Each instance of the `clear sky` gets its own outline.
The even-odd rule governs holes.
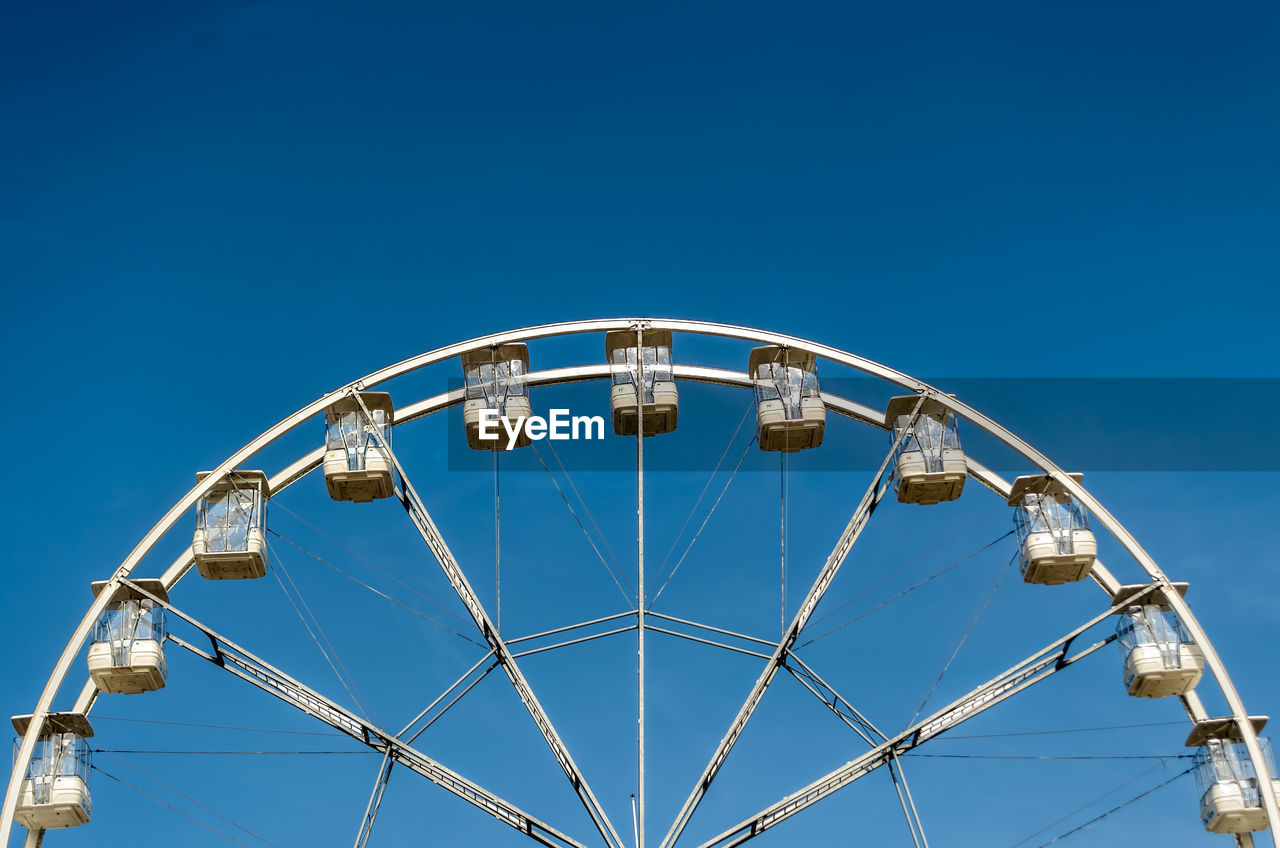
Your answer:
[[[816,340],[919,374],[964,377],[1273,377],[1280,175],[1280,11],[1268,3],[920,4],[869,9],[849,4],[363,4],[241,2],[210,5],[61,3],[6,7],[0,32],[0,278],[7,318],[0,343],[11,394],[11,495],[3,516],[4,706],[27,713],[98,580],[106,577],[193,480],[278,419],[349,380],[415,353],[496,330],[581,317],[648,314],[742,323]],[[1276,496],[1273,473],[1092,473],[1086,481],[1190,595],[1253,713],[1274,710]],[[343,580],[284,539],[354,572],[365,567],[289,514],[288,509],[460,613],[395,504],[330,505],[314,476],[285,494],[271,514],[274,547],[384,725],[398,727],[480,656],[467,642]],[[262,844],[132,768],[139,767],[275,844],[345,844],[353,838],[377,764],[374,755],[170,755],[99,754],[100,768],[250,844]],[[921,760],[908,771],[932,845],[1009,846],[1133,777],[1133,783],[1025,844],[1035,846],[1177,773],[1185,761]],[[902,727],[1011,549],[1009,542],[812,648],[821,672],[887,730]],[[539,466],[503,476],[503,631],[531,632],[617,611],[623,602]],[[353,750],[340,739],[147,724],[125,718],[315,731],[304,718],[173,648],[170,687],[157,695],[103,699],[96,746],[117,750]],[[663,599],[668,611],[770,637],[778,630],[778,473],[758,470],[737,478]],[[634,783],[631,636],[618,636],[528,662],[529,674],[616,825],[628,833]],[[654,646],[649,843],[655,846],[762,663],[671,640]],[[860,752],[858,740],[790,679],[779,681],[687,834],[696,843]],[[423,749],[582,840],[592,833],[524,712],[495,673],[421,739]],[[850,610],[871,605],[1007,532],[1007,509],[975,486],[956,505],[885,508],[821,614],[960,530],[970,529]],[[1096,588],[1022,586],[1006,579],[931,705],[967,689],[1100,610]],[[214,586],[191,576],[174,601],[334,698],[348,698],[273,580]],[[396,433],[420,488],[488,604],[492,599],[492,475],[449,470],[443,445],[461,435],[441,420]],[[1177,721],[1177,705],[1126,699],[1113,648],[973,726],[972,734]],[[524,844],[519,836],[407,773],[397,773],[372,844]],[[790,494],[790,600],[798,599],[865,486],[868,475],[820,473],[821,451],[797,463]],[[889,781],[880,774],[758,841],[766,845],[908,840]],[[47,844],[114,844],[162,832],[186,845],[227,845],[226,839],[96,774],[94,822]],[[939,754],[1180,755],[1183,725],[936,743]],[[1217,844],[1199,829],[1193,786],[1186,778],[1071,841],[1101,845],[1138,834],[1171,846]],[[632,564],[632,479],[621,473],[573,473],[618,559]],[[661,560],[706,479],[706,472],[655,475],[650,544]],[[656,455],[716,427],[728,441],[747,396],[689,390],[678,434],[650,442]],[[1179,420],[1172,398],[1167,406],[1069,412],[1147,422],[1153,440]],[[676,342],[676,359],[742,368],[746,349]],[[533,348],[534,364],[600,360],[603,341]],[[320,442],[316,421],[261,464],[270,472]],[[402,403],[444,389],[452,364],[393,391]],[[185,520],[140,572],[157,575],[190,538]],[[426,613],[428,602],[366,569],[357,575]],[[882,444],[883,435],[844,422],[829,437]],[[698,402],[731,413],[698,418]]]

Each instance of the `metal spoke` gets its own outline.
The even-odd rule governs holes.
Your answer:
[[[368,805],[354,844],[354,848],[366,848],[387,786],[394,761],[388,751],[384,756]]]
[[[636,848],[644,848],[646,840],[645,717],[645,626],[646,598],[645,594],[644,529],[644,354],[643,333],[648,325],[643,321],[632,325],[636,335],[637,391],[636,463],[637,471],[637,705],[637,775],[638,813],[636,825]]]
[[[677,840],[712,783],[727,756],[751,717],[786,656],[822,599],[861,533],[871,515],[891,486],[890,465],[910,426],[901,430],[864,495],[773,654],[708,763],[661,844],[661,848],[670,848]],[[913,410],[910,425],[914,423],[925,398],[923,394]]]
[[[800,683],[820,700],[844,723],[852,729],[869,744],[875,744],[870,737],[874,736],[883,741],[888,737],[867,719],[842,696],[793,652],[788,652],[788,658],[796,664],[789,661],[784,666]]]
[[[407,733],[434,708],[475,672],[487,660],[493,656],[493,652],[489,651],[462,675],[446,690],[409,722],[405,726],[398,735],[403,736]],[[420,730],[411,740],[421,733]]]
[[[400,479],[398,496],[411,521],[431,551],[516,691],[602,837],[611,848],[624,848],[622,841],[580,771],[512,655],[464,574],[384,435],[376,423],[358,391],[352,391],[383,450],[391,460]]]
[[[530,649],[514,654],[513,657],[520,658],[562,648],[609,636],[633,631],[638,629],[637,625],[630,625],[559,642],[551,645]]]
[[[728,644],[683,633],[654,625],[649,625],[646,629],[656,632],[723,649],[764,659],[770,659],[769,655],[734,646]]]

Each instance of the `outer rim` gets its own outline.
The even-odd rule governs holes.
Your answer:
[[[564,335],[644,328],[802,348],[824,358],[885,380],[913,392],[931,396],[1059,481],[1123,547],[1163,593],[1205,655],[1205,664],[1222,691],[1262,786],[1272,779],[1255,730],[1242,701],[1206,632],[1163,571],[1121,523],[1077,481],[1035,448],[976,409],[930,385],[875,361],[793,336],[726,324],[678,319],[613,318],[566,322],[505,331],[438,348],[375,371],[315,400],[274,425],[232,455],[172,506],[130,553],[107,581],[112,585],[129,576],[154,546],[220,478],[351,390],[364,389],[479,348]],[[113,594],[104,590],[93,602],[69,639],[33,711],[33,720],[16,755],[0,818],[0,846],[8,846],[21,783],[32,756],[41,724],[93,625]],[[529,380],[536,385],[607,377],[607,364],[533,373]],[[693,366],[676,366],[677,377],[734,385],[750,385],[745,373]],[[461,392],[452,392],[397,410],[397,425],[460,402]],[[294,482],[318,464],[323,449],[317,449],[272,477],[272,492]],[[883,414],[824,393],[824,400],[832,410],[883,428]],[[998,494],[1008,495],[1009,483],[969,458],[968,475]],[[161,580],[170,589],[190,568],[189,551],[168,569]],[[1181,699],[1193,723],[1209,718],[1194,691]],[[1091,576],[1112,597],[1120,585],[1099,562]],[[1262,792],[1262,799],[1269,823],[1280,822],[1280,807],[1274,793]],[[87,713],[98,694],[91,682],[83,688],[74,710]],[[28,845],[38,844],[41,831],[28,834]],[[1275,846],[1274,825],[1267,826]]]

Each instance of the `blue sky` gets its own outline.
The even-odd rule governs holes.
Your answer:
[[[654,314],[741,323],[810,338],[922,375],[1275,377],[1278,100],[1277,10],[1269,4],[1076,4],[1055,10],[1012,3],[872,9],[843,4],[487,5],[379,4],[369,7],[273,2],[215,6],[61,4],[7,10],[0,61],[5,132],[0,140],[0,270],[9,318],[0,340],[21,436],[3,534],[6,705],[26,713],[90,594],[195,477],[286,414],[350,379],[426,349],[500,329],[581,317]],[[1276,496],[1268,474],[1109,474],[1086,481],[1190,595],[1253,712],[1267,713],[1280,694],[1271,674]],[[161,757],[129,759],[277,844],[351,839],[377,762],[357,755]],[[1118,762],[932,761],[908,767],[932,842],[1009,845],[1149,766]],[[280,542],[275,547],[392,726],[475,662],[464,642],[345,584]],[[541,471],[504,478],[504,615],[521,631],[555,626],[622,602]],[[769,635],[777,628],[777,477],[761,471],[737,481],[670,590],[671,608]],[[914,607],[831,640],[823,671],[860,690],[889,727],[908,715],[1004,557],[994,555]],[[686,791],[759,668],[680,644],[657,647],[650,843]],[[583,839],[588,831],[519,707],[491,676],[423,748]],[[846,758],[854,740],[792,685],[746,738],[689,834],[710,835]],[[626,644],[602,641],[530,671],[573,729],[564,733],[620,829],[633,786]],[[342,691],[270,577],[253,585],[204,586],[192,578],[174,596],[199,616],[331,695]],[[1092,614],[1101,598],[1084,585],[1048,592],[1006,581],[953,672],[958,693]],[[896,507],[872,522],[863,567],[831,590],[838,600],[968,524],[978,525],[936,556],[958,558],[1009,529],[995,501],[978,491],[926,515]],[[1111,649],[1075,682],[1058,681],[973,733],[1175,721],[1175,705],[1127,703]],[[308,730],[303,719],[182,656],[166,692],[102,705],[103,715]],[[459,556],[491,569],[490,477],[448,472],[441,444],[460,435],[435,421],[397,435]],[[448,602],[446,589],[391,504],[339,510],[309,478],[280,502]],[[791,493],[792,599],[828,548],[866,482],[798,472]],[[498,846],[519,840],[457,801],[398,774],[375,838],[391,845],[426,826]],[[95,823],[57,841],[122,840],[131,815],[192,845],[227,841],[110,781],[97,779]],[[1180,753],[1183,726],[947,744],[957,751]],[[287,749],[300,738],[101,720],[101,748]],[[830,838],[857,826],[906,844],[884,779],[819,806],[812,824],[761,841]],[[1150,809],[1168,845],[1206,845],[1186,781],[1074,841],[1131,833]],[[631,540],[629,477],[575,474],[620,558]],[[651,485],[665,495],[649,541],[664,554],[706,476],[669,474]],[[182,799],[104,755],[99,766],[179,806]],[[278,532],[308,549],[322,542],[278,508]],[[1110,416],[1150,416],[1153,435],[1176,424],[1176,411],[1115,409]],[[457,373],[441,367],[404,391],[435,392]],[[542,352],[545,361],[603,348],[595,339]],[[666,451],[693,428],[735,426],[686,416]],[[729,367],[746,353],[708,349],[708,363]],[[317,425],[289,442],[300,453],[321,437]],[[1152,772],[1096,809],[1159,781]],[[697,610],[709,591],[724,592],[722,609]],[[163,550],[176,554],[190,529],[181,524]],[[832,437],[881,439],[848,424]]]

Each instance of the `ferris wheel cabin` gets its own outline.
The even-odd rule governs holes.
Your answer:
[[[507,426],[519,430],[513,447],[526,447],[532,442],[520,422],[532,415],[527,386],[529,363],[528,350],[526,344],[506,344],[464,353],[461,358],[465,383],[465,397],[463,411],[467,442],[470,448],[480,450],[506,450],[510,442]],[[482,418],[496,416],[487,429],[495,438],[483,438],[481,432]]]
[[[934,398],[910,395],[891,398],[886,411],[885,422],[892,430],[894,440],[903,435],[896,461],[897,497],[900,503],[929,505],[957,499],[963,491],[967,472],[965,457],[958,438],[954,413],[944,404]],[[920,403],[919,412],[913,423],[912,413]]]
[[[1188,633],[1180,619],[1160,594],[1149,594],[1138,598],[1120,613],[1117,628],[1117,640],[1123,652],[1123,682],[1128,694],[1137,697],[1161,697],[1185,695],[1197,685],[1203,673],[1204,653]],[[1145,586],[1124,586],[1116,596],[1116,603],[1123,603],[1127,594],[1137,595]],[[1187,583],[1172,584],[1179,594],[1186,594]]]
[[[389,451],[394,413],[391,396],[384,392],[362,392],[359,396],[349,395],[334,402],[326,410],[326,449],[323,464],[326,485],[332,499],[338,501],[368,502],[393,495],[392,462]],[[372,417],[371,422],[363,411],[361,399]]]
[[[192,551],[199,573],[207,579],[255,579],[265,575],[267,560],[265,547],[266,503],[269,496],[269,485],[265,473],[257,470],[235,470],[216,482],[201,499],[197,508],[197,528],[193,538]],[[197,482],[204,482],[212,472],[198,472]]]
[[[757,412],[757,439],[761,450],[792,452],[819,446],[823,440],[826,416],[816,371],[816,355],[804,350],[770,345],[753,349],[749,358],[749,373],[754,383]]]
[[[87,740],[94,734],[86,716],[76,713],[49,713],[45,719],[30,762],[20,788],[14,819],[29,830],[39,830],[72,827],[88,823],[92,809],[89,782],[91,753]],[[19,736],[15,741],[15,753],[30,725],[33,715],[12,717],[12,723]]]
[[[1256,770],[1245,745],[1240,741],[1238,729],[1231,720],[1210,720],[1207,724],[1216,724],[1212,731],[1221,735],[1200,740],[1195,757],[1195,772],[1200,801],[1201,822],[1207,831],[1218,834],[1241,834],[1266,829],[1268,824]],[[1276,773],[1269,739],[1260,737],[1259,742],[1270,774]],[[1272,780],[1269,788],[1280,800],[1280,780]],[[1265,717],[1250,717],[1256,729],[1266,723]]]
[[[1044,475],[1032,475],[1015,478],[1007,503],[1015,507],[1014,522],[1020,545],[1020,570],[1026,583],[1052,585],[1078,581],[1088,576],[1096,559],[1097,549],[1096,538],[1089,528],[1087,511],[1066,491],[1062,483]],[[1083,479],[1081,474],[1070,474],[1071,478],[1078,483]]]
[[[164,688],[167,672],[163,648],[166,629],[164,608],[133,588],[121,585],[117,587],[114,597],[95,624],[88,653],[88,668],[94,684],[101,692],[115,694],[137,694]],[[161,580],[135,580],[142,589],[166,602],[167,594]],[[93,594],[96,598],[108,585],[107,580],[92,583]]]
[[[637,348],[637,332],[627,330],[606,333],[606,355],[611,367],[612,390],[610,402],[614,432],[619,436],[636,436],[641,410],[643,414],[644,437],[671,432],[676,428],[678,413],[678,392],[672,373],[672,333],[668,330],[642,330]],[[641,364],[643,372],[643,386],[639,387]]]

